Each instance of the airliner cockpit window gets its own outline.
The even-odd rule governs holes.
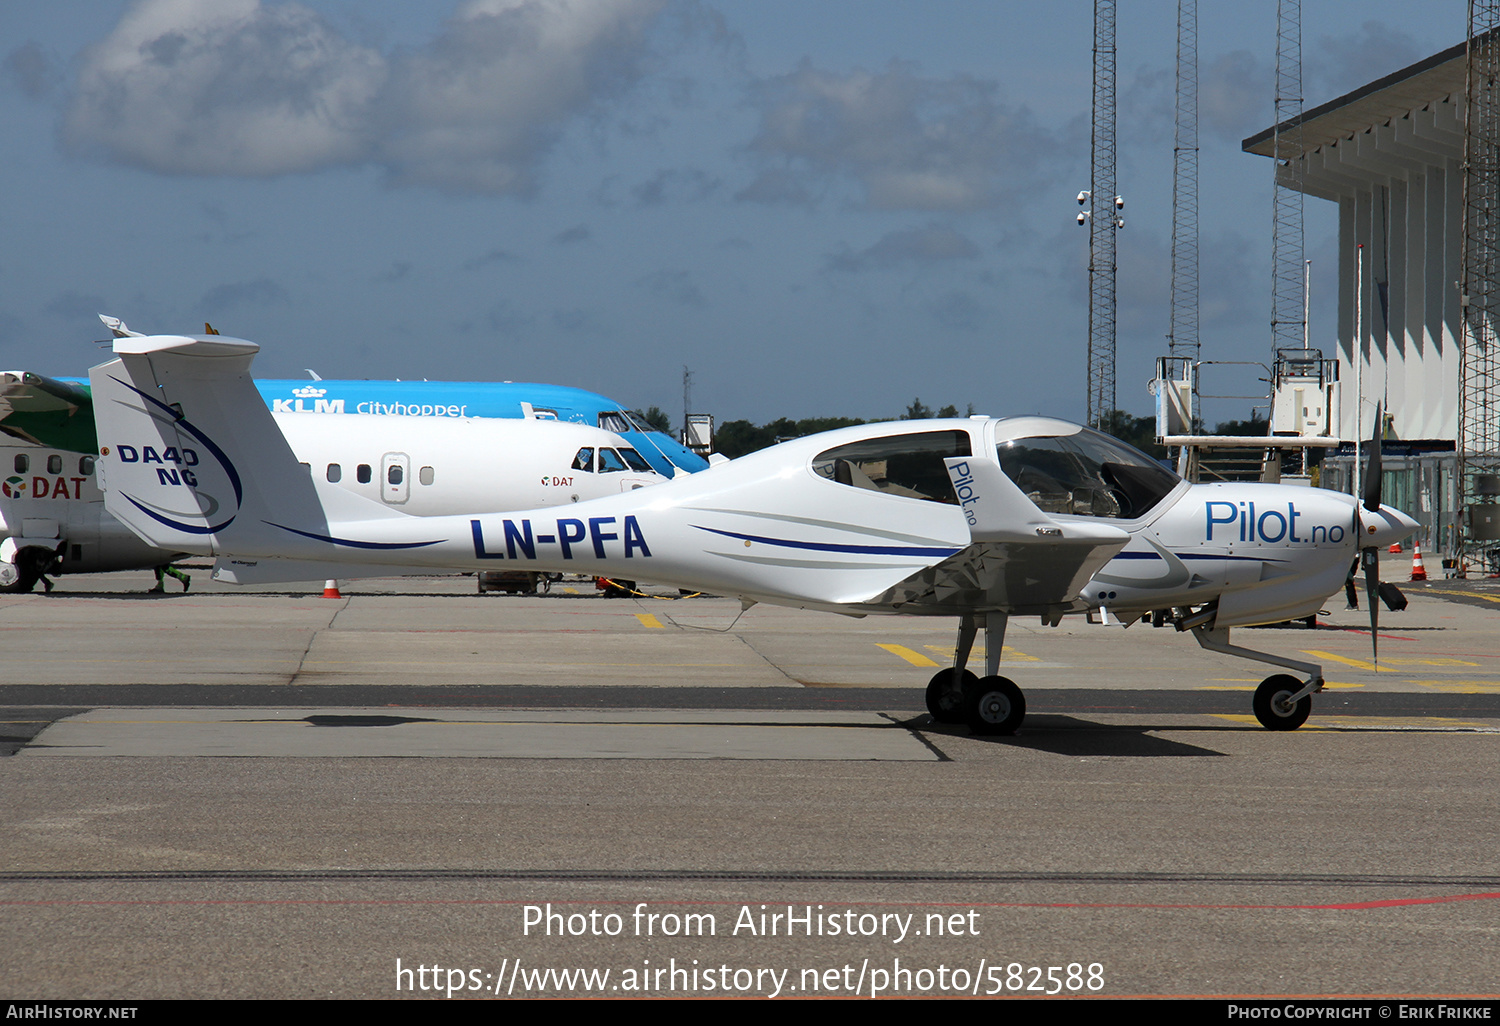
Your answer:
[[[631,470],[638,473],[649,473],[653,472],[650,465],[635,449],[628,447],[620,447],[619,453]]]
[[[1085,428],[1071,435],[1020,438],[998,443],[997,453],[1003,471],[1044,512],[1131,520],[1145,514],[1173,490],[1181,478],[1141,452],[1102,433]]]
[[[599,450],[599,473],[618,472],[626,470],[626,465],[619,455],[614,449],[602,447]]]
[[[592,472],[593,468],[593,447],[586,447],[579,450],[570,468],[577,471]]]
[[[635,429],[624,411],[601,412],[598,416],[598,427],[604,430],[616,433],[621,433],[631,431]]]
[[[818,475],[838,483],[913,498],[957,504],[943,458],[972,455],[970,439],[966,432],[950,430],[906,433],[854,442],[825,451],[812,460],[812,469]]]

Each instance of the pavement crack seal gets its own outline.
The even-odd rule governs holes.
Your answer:
[[[768,666],[783,677],[789,683],[805,687],[802,682],[790,676],[786,671],[760,652],[741,634],[736,634],[735,638]]]
[[[339,601],[338,608],[334,609],[322,627],[313,627],[296,667],[285,683],[289,686],[295,686],[303,671],[305,664],[313,646],[323,632],[332,630],[336,621],[341,613],[347,609],[350,603],[348,598],[344,598]]]

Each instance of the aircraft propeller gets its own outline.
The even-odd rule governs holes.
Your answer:
[[[1382,444],[1383,426],[1382,408],[1377,404],[1374,430],[1364,474],[1364,493],[1361,504],[1354,507],[1353,530],[1359,540],[1359,561],[1364,573],[1369,611],[1372,648],[1372,661],[1378,662],[1378,606],[1382,600],[1393,613],[1407,607],[1407,600],[1394,584],[1380,582],[1379,574],[1379,548],[1360,544],[1365,536],[1361,521],[1360,507],[1374,515],[1381,511],[1382,477]],[[1372,525],[1368,531],[1373,534],[1376,529]]]

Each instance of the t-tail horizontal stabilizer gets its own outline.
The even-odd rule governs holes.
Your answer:
[[[108,511],[148,543],[170,550],[211,555],[226,551],[243,556],[276,555],[328,560],[331,537],[343,534],[338,524],[401,517],[378,504],[316,479],[292,452],[251,380],[250,365],[258,345],[226,336],[128,336],[115,339],[116,359],[90,370],[100,447],[99,476]]]

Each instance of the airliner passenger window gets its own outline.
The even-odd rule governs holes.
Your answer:
[[[29,471],[29,455],[24,454],[17,454],[14,458],[14,469],[16,473],[25,473]]]
[[[357,466],[356,476],[358,483],[365,484],[370,483],[372,479],[372,473],[371,466],[366,464],[361,464]]]
[[[825,451],[814,458],[812,468],[818,475],[841,484],[914,498],[956,504],[956,498],[943,458],[973,455],[969,435],[962,431],[927,431],[888,436],[856,442]]]
[[[341,481],[342,473],[341,465],[336,463],[331,463],[327,465],[326,474],[326,479],[331,483],[337,483]]]
[[[402,466],[394,464],[388,468],[387,477],[389,485],[398,485],[402,484],[404,476]]]
[[[593,468],[593,447],[586,447],[580,449],[574,459],[571,469],[586,472],[592,472]]]
[[[85,476],[93,475],[95,465],[95,457],[91,456],[85,456],[80,458],[79,463],[79,473]]]
[[[1003,470],[1034,503],[1045,512],[1131,520],[1145,514],[1177,486],[1181,478],[1145,454],[1101,432],[1082,427],[1076,434],[1022,438],[998,443],[997,453]]]
[[[47,471],[49,474],[58,475],[62,473],[62,459],[61,455],[53,454],[48,457],[47,464]]]
[[[618,472],[626,470],[626,465],[619,455],[614,449],[600,447],[599,452],[599,473]]]
[[[433,484],[435,477],[434,467],[429,466],[420,467],[419,474],[419,480],[422,485],[429,486]]]

